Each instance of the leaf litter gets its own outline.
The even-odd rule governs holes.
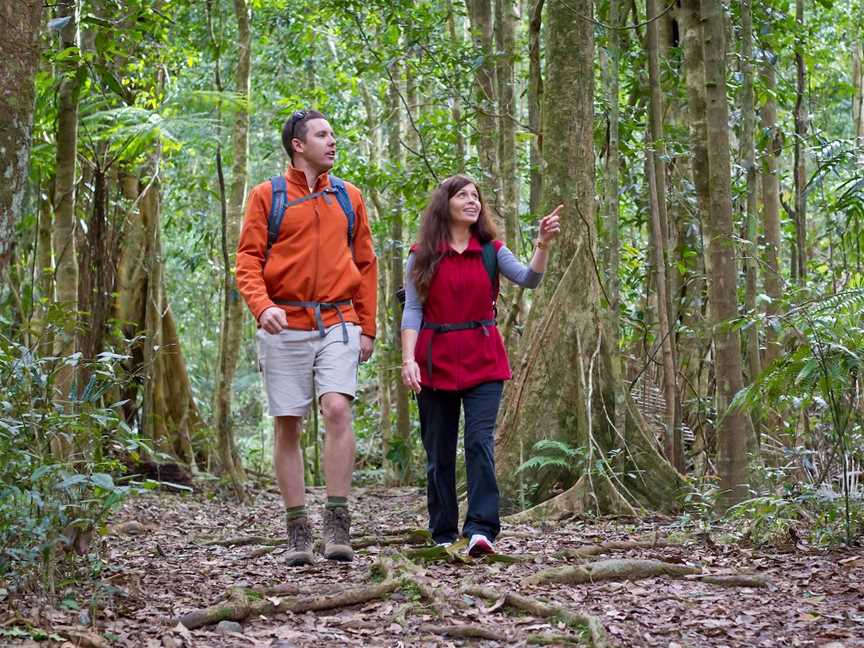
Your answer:
[[[556,617],[540,617],[506,604],[509,593],[599,620],[610,646],[668,646],[864,648],[864,553],[861,549],[821,550],[800,545],[782,550],[709,542],[685,535],[673,519],[566,519],[533,526],[504,524],[495,549],[520,558],[509,563],[454,559],[446,552],[430,553],[430,560],[404,560],[409,569],[400,586],[388,594],[355,605],[319,611],[260,613],[242,620],[239,632],[218,630],[215,623],[191,630],[176,621],[183,614],[224,602],[233,587],[256,591],[272,610],[298,598],[319,596],[374,584],[373,568],[391,556],[397,563],[413,546],[386,543],[425,525],[424,494],[419,488],[356,488],[352,496],[352,537],[382,541],[357,550],[354,563],[333,563],[318,557],[313,565],[294,569],[284,565],[285,546],[271,546],[272,551],[256,555],[257,544],[222,546],[211,542],[242,536],[275,540],[284,537],[284,519],[278,494],[262,489],[247,506],[209,494],[152,493],[128,501],[113,518],[98,550],[104,564],[99,574],[59,591],[53,607],[33,592],[12,591],[0,603],[0,646],[121,646],[153,648],[231,647],[300,648],[326,646],[466,646],[589,645],[584,629],[568,627]],[[710,576],[758,576],[767,580],[767,588],[712,583],[697,576],[663,576],[572,584],[551,582],[529,585],[541,571],[551,568],[588,566],[612,559],[697,567]],[[308,489],[307,501],[316,537],[320,537],[324,490]],[[493,599],[469,595],[480,590],[493,590]]]

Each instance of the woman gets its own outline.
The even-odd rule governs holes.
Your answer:
[[[495,301],[498,291],[497,272],[526,289],[537,287],[548,262],[548,247],[560,231],[559,206],[540,221],[538,240],[529,266],[522,265],[495,235],[495,230],[475,182],[461,174],[443,181],[433,193],[421,221],[417,244],[413,246],[406,265],[406,300],[401,327],[403,383],[417,393],[423,442],[427,457],[427,497],[430,531],[437,544],[453,543],[458,535],[458,507],[455,486],[455,465],[460,409],[465,413],[465,452],[468,487],[468,510],[461,534],[469,539],[468,552],[472,557],[494,552],[493,543],[500,529],[499,498],[494,466],[494,429],[504,381],[512,377],[507,357],[495,320]]]

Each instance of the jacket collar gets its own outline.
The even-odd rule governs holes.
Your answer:
[[[286,173],[286,179],[292,183],[298,185],[304,189],[304,191],[308,190],[307,180],[304,172],[292,166],[289,166]],[[327,171],[325,171],[317,177],[315,185],[311,191],[319,191],[330,185],[329,184],[329,175]]]

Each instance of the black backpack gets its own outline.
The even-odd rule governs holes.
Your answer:
[[[499,288],[499,282],[497,258],[497,251],[492,241],[490,241],[482,245],[482,258],[484,266],[492,284],[492,297],[493,309],[497,310],[496,302],[496,298]],[[406,296],[404,287],[400,287],[396,290],[395,295],[399,303],[401,308],[404,308]]]

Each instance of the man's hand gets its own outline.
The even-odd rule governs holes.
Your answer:
[[[372,356],[374,344],[374,338],[368,336],[362,333],[360,340],[360,362],[364,363]]]
[[[287,318],[284,309],[275,306],[270,307],[263,311],[259,317],[259,325],[268,333],[273,334],[277,334],[283,330],[288,328]]]

